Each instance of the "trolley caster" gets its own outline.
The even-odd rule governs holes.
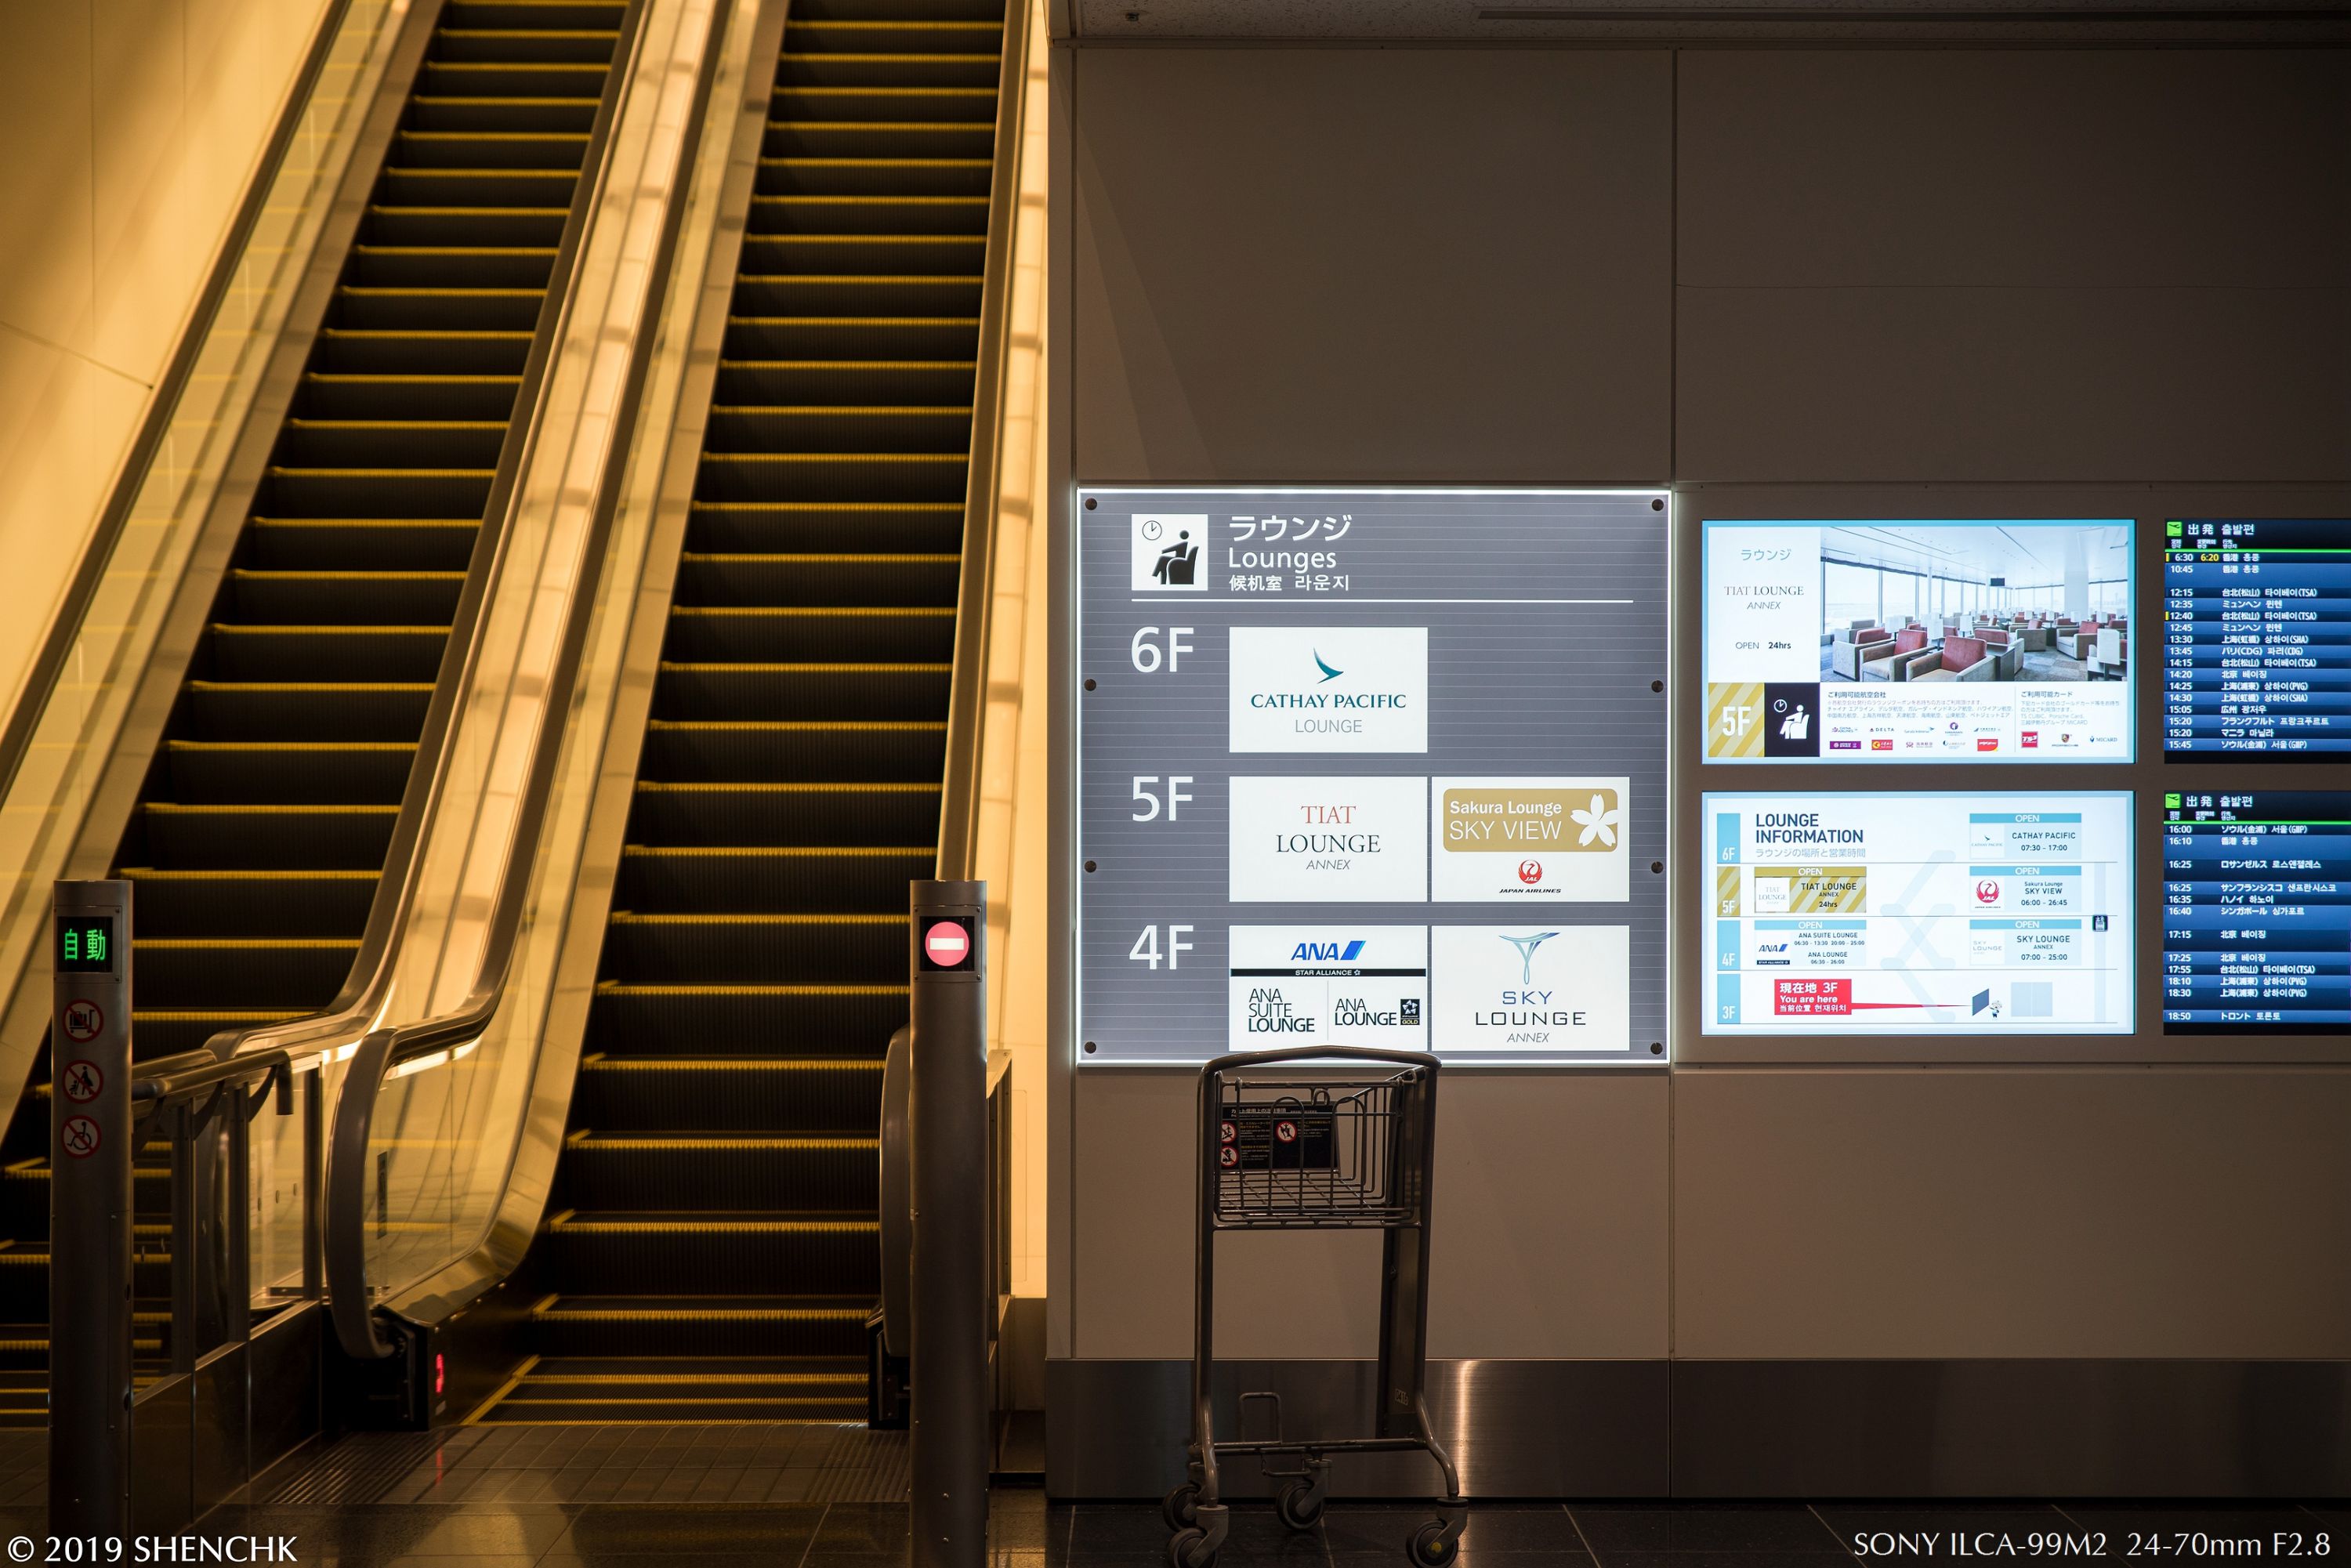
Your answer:
[[[1276,1509],[1280,1519],[1290,1530],[1303,1531],[1314,1529],[1322,1515],[1325,1499],[1320,1488],[1310,1481],[1301,1480],[1287,1486],[1276,1498]]]
[[[1458,1555],[1458,1534],[1448,1534],[1448,1521],[1438,1520],[1426,1522],[1416,1531],[1407,1547],[1407,1552],[1412,1562],[1423,1568],[1443,1568],[1456,1561]]]
[[[1196,1528],[1197,1522],[1196,1508],[1199,1490],[1196,1484],[1187,1482],[1179,1485],[1169,1492],[1163,1500],[1163,1518],[1171,1532],[1180,1532]]]
[[[1217,1554],[1216,1546],[1208,1541],[1207,1531],[1191,1526],[1181,1531],[1171,1538],[1168,1548],[1168,1559],[1172,1568],[1214,1568]]]

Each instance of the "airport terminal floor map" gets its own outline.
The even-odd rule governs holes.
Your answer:
[[[1665,1060],[1668,497],[1661,491],[1083,489],[1077,497],[1080,1063],[1195,1063],[1231,1051],[1321,1044],[1429,1050],[1450,1062],[1649,1065]]]

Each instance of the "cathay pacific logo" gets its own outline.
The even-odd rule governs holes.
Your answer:
[[[1332,666],[1322,658],[1318,650],[1312,653],[1313,661],[1319,669],[1322,671],[1322,685],[1339,677],[1344,673]]]
[[[1343,942],[1301,942],[1297,945],[1291,956],[1294,963],[1351,963],[1360,956],[1366,945],[1364,939],[1353,939]]]
[[[1500,938],[1517,948],[1522,961],[1522,987],[1531,984],[1531,961],[1536,950],[1544,942],[1560,935],[1555,930],[1529,936],[1513,936],[1502,933]]]

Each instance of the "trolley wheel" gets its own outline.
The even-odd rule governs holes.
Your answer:
[[[1209,1544],[1207,1531],[1196,1527],[1182,1530],[1171,1538],[1168,1548],[1168,1558],[1172,1568],[1214,1568],[1217,1554],[1215,1547]]]
[[[1163,1517],[1170,1531],[1178,1532],[1192,1529],[1197,1525],[1196,1507],[1199,1489],[1196,1484],[1187,1481],[1172,1490],[1163,1500]]]
[[[1407,1552],[1412,1561],[1425,1568],[1444,1568],[1458,1557],[1458,1539],[1445,1540],[1446,1521],[1439,1520],[1426,1522],[1416,1531],[1408,1545]]]
[[[1306,1531],[1313,1529],[1322,1515],[1325,1498],[1311,1481],[1299,1480],[1286,1487],[1276,1498],[1277,1512],[1282,1522],[1292,1531]]]

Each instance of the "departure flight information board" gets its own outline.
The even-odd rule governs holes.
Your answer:
[[[2264,790],[2230,793],[2171,793],[2165,796],[2165,1025],[2167,1033],[2351,1033],[2351,791]]]
[[[1077,499],[1078,977],[1079,1063],[1195,1063],[1234,1051],[1337,1044],[1431,1051],[1452,1063],[1646,1065],[1665,1061],[1668,497],[1662,491],[1176,489],[1081,489]]]
[[[2177,519],[2166,523],[2164,632],[2165,749],[2168,759],[2217,752],[2256,753],[2290,759],[2342,760],[2351,750],[2351,519]]]
[[[1713,863],[1703,869],[1716,974],[1703,1032],[1721,1035],[2128,1033],[2134,1025],[2130,802],[2128,791],[2002,792],[1709,792],[1701,804]]]

